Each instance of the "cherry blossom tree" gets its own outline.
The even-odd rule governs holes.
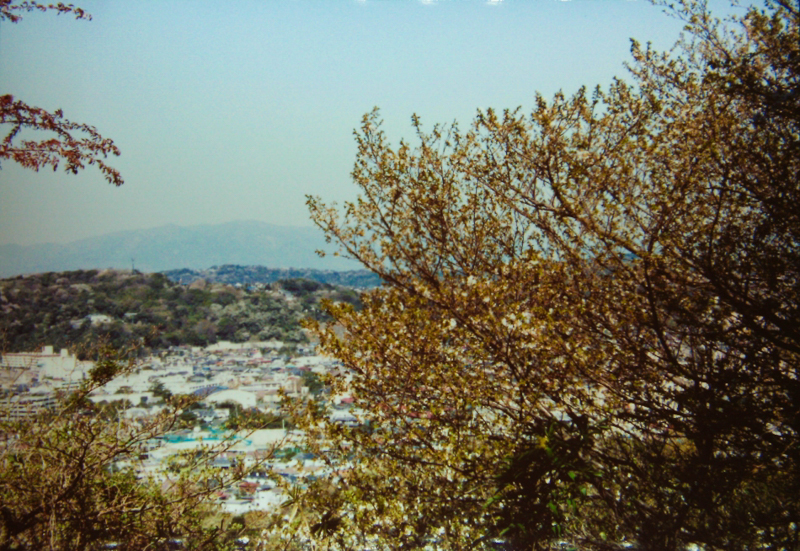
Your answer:
[[[333,474],[296,499],[306,513],[296,524],[303,535],[325,548],[435,548],[592,549],[791,549],[800,545],[800,210],[800,8],[795,0],[770,1],[724,23],[714,18],[703,1],[685,0],[668,9],[685,22],[685,36],[666,54],[634,42],[629,81],[616,80],[609,89],[538,99],[532,113],[481,111],[466,132],[455,125],[427,130],[415,119],[416,143],[390,144],[376,111],[362,121],[353,177],[362,194],[342,209],[309,197],[312,218],[342,250],[384,279],[383,288],[365,295],[363,310],[330,304],[336,324],[314,325],[323,351],[341,360],[345,369],[329,381],[333,395],[353,395],[355,423],[336,422],[322,401],[296,405],[295,418]]]

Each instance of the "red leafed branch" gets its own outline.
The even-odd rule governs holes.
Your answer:
[[[123,184],[123,180],[118,171],[106,164],[105,160],[109,154],[119,156],[119,150],[112,140],[102,137],[93,126],[73,122],[64,118],[61,109],[52,113],[40,108],[30,106],[10,95],[2,95],[0,99],[0,125],[11,125],[10,130],[0,143],[0,160],[7,159],[17,162],[24,167],[37,171],[41,168],[52,167],[55,172],[61,163],[65,163],[64,171],[76,174],[88,165],[95,165],[103,174],[108,182],[118,186]],[[50,131],[54,137],[37,141],[25,139],[15,141],[19,133],[26,129]]]
[[[121,153],[111,140],[102,137],[93,126],[73,122],[64,118],[61,109],[52,113],[40,108],[30,106],[10,95],[1,95],[0,100],[0,125],[10,125],[10,129],[0,144],[0,160],[12,160],[27,168],[37,171],[44,167],[51,167],[55,171],[63,162],[65,171],[76,174],[88,165],[95,165],[110,183],[119,186],[124,182],[118,171],[106,164],[105,160],[109,154],[117,156]],[[0,21],[19,22],[24,12],[41,11],[55,11],[58,15],[71,14],[77,19],[90,20],[92,15],[77,6],[63,3],[46,4],[30,0],[15,3],[11,0],[0,0]],[[52,133],[50,138],[38,140],[24,139],[15,140],[21,131],[36,130]]]
[[[0,21],[7,19],[14,24],[22,18],[21,12],[30,12],[35,10],[42,11],[56,11],[59,15],[67,13],[74,15],[76,19],[80,19],[91,20],[91,15],[82,9],[71,4],[58,3],[56,4],[44,4],[34,1],[25,1],[15,4],[10,0],[0,0]]]

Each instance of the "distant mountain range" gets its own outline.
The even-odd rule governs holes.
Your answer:
[[[0,277],[10,277],[22,274],[52,272],[83,269],[131,268],[132,264],[141,272],[158,272],[183,269],[199,270],[227,264],[268,266],[272,268],[289,268],[346,271],[361,268],[356,262],[329,255],[321,258],[315,254],[316,249],[333,250],[325,242],[321,231],[314,227],[277,226],[257,221],[241,221],[215,225],[203,225],[184,227],[173,225],[141,230],[123,231],[64,244],[0,245]]]

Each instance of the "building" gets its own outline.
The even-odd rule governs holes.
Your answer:
[[[41,352],[11,353],[3,354],[0,360],[0,384],[5,388],[17,384],[29,384],[50,380],[63,383],[55,386],[67,386],[85,379],[93,366],[93,362],[80,361],[66,349],[62,349],[58,354],[54,353],[53,346],[44,346]]]

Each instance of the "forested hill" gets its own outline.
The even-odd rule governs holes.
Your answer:
[[[161,272],[172,280],[179,283],[188,284],[198,280],[203,279],[209,282],[248,286],[260,283],[269,284],[288,279],[302,278],[328,284],[359,288],[368,288],[380,286],[380,280],[378,276],[366,270],[337,271],[327,270],[284,268],[268,268],[264,266],[243,266],[232,264],[220,265],[205,270],[183,269],[170,270]]]
[[[206,345],[222,340],[237,341],[276,339],[291,343],[303,342],[307,339],[298,322],[305,317],[323,317],[318,305],[323,298],[359,305],[359,295],[355,290],[305,279],[288,279],[248,288],[198,280],[189,285],[177,284],[164,275],[112,270],[81,270],[68,272],[37,274],[0,280],[0,340],[4,352],[32,351],[47,343],[59,348],[93,342],[104,335],[119,347],[135,342],[145,342],[145,348],[154,349],[183,344]]]

